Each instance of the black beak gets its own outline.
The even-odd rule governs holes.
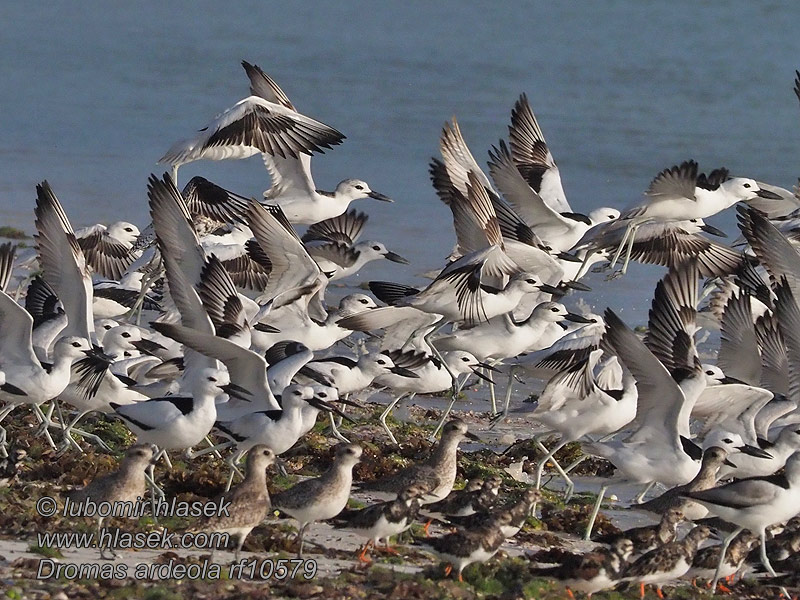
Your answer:
[[[492,365],[482,362],[478,362],[477,365],[478,366],[484,369],[495,372],[500,372],[500,370]]]
[[[593,322],[592,320],[577,314],[572,313],[568,313],[564,318],[569,321],[577,323],[582,323],[587,324]]]
[[[577,281],[569,281],[563,282],[563,285],[568,288],[578,291],[591,291],[592,288],[587,285]]]
[[[9,394],[21,396],[27,396],[27,393],[21,389],[8,383],[6,383],[0,386],[0,390],[1,390]]]
[[[482,441],[480,437],[475,434],[471,432],[467,431],[465,434],[465,438],[475,441]]]
[[[409,261],[395,252],[389,251],[383,256],[388,260],[396,263],[403,264],[409,264]]]
[[[372,191],[371,191],[366,195],[370,198],[385,202],[393,202],[393,200],[387,196],[384,195],[378,192]]]
[[[357,402],[349,399],[341,398],[335,401],[335,402],[359,408],[364,408],[364,406]]]
[[[146,354],[151,355],[158,351],[167,350],[164,346],[158,343],[148,339],[144,339],[131,342],[134,347],[141,352]]]
[[[415,372],[403,367],[395,366],[390,369],[392,373],[411,378],[419,378],[419,375]]]
[[[719,380],[720,383],[725,384],[735,384],[748,385],[744,381],[731,377],[726,376]]]
[[[223,386],[219,386],[222,390],[226,392],[229,396],[245,401],[252,401],[248,396],[252,396],[252,393],[246,389],[233,383],[228,384]]]
[[[758,447],[750,445],[746,445],[735,448],[744,454],[760,458],[769,459],[773,458],[773,455],[766,451]]]
[[[561,252],[555,256],[561,260],[568,262],[582,263],[584,261],[576,255],[566,252]]]
[[[474,374],[481,379],[493,385],[494,381],[489,377],[478,370],[479,366],[473,366],[472,369]]]
[[[271,325],[262,323],[257,323],[252,327],[258,331],[266,333],[280,333],[279,329]]]
[[[728,237],[725,232],[717,228],[707,224],[703,224],[700,229],[712,235],[720,237]]]
[[[310,405],[320,410],[330,412],[342,417],[352,423],[355,423],[355,421],[345,413],[338,408],[331,404],[314,396],[307,401]]]
[[[728,459],[726,458],[723,462],[723,464],[729,466],[733,468],[735,468],[738,466],[732,462]]]
[[[557,288],[551,285],[547,284],[542,284],[538,286],[540,290],[546,293],[558,295],[562,294],[561,293]]]
[[[782,199],[781,196],[773,192],[764,189],[760,189],[755,192],[757,196],[766,199],[778,200]]]
[[[116,357],[116,356],[107,354],[103,351],[102,347],[93,344],[92,349],[83,351],[86,356],[94,358],[100,361],[108,363],[109,365],[113,363]]]

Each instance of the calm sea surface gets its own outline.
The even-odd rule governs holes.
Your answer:
[[[365,200],[356,205],[369,213],[368,235],[411,259],[409,268],[383,262],[365,269],[360,277],[418,281],[418,273],[440,265],[455,241],[449,211],[436,199],[426,171],[444,121],[456,114],[475,157],[483,164],[489,146],[505,135],[510,110],[521,91],[527,93],[559,165],[567,193],[575,211],[601,205],[624,206],[638,198],[659,169],[692,157],[706,170],[725,165],[735,173],[790,187],[800,173],[800,107],[790,88],[800,57],[797,27],[800,11],[795,3],[759,2],[714,3],[637,1],[480,3],[452,1],[297,3],[273,2],[0,2],[0,107],[0,223],[33,230],[34,184],[48,178],[76,226],[123,219],[143,225],[148,221],[145,185],[148,174],[164,170],[154,163],[173,142],[186,136],[247,94],[247,81],[239,61],[256,62],[277,80],[300,110],[345,132],[346,143],[313,160],[317,186],[330,190],[344,177],[358,177],[397,200],[391,205]],[[584,297],[599,308],[617,305],[631,323],[644,322],[653,284],[663,270],[637,267],[625,278],[609,283],[596,276],[588,281],[595,289]],[[244,195],[258,196],[270,183],[258,157],[243,161],[194,163],[180,169],[181,184],[197,173]],[[723,215],[711,220],[735,237],[733,215]]]

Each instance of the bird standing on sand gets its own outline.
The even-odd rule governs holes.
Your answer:
[[[363,451],[360,446],[353,444],[339,444],[336,449],[334,462],[330,469],[317,478],[304,480],[292,487],[274,496],[272,500],[273,507],[291,516],[300,523],[298,556],[302,556],[304,535],[307,528],[311,523],[332,518],[339,514],[345,507],[349,498],[352,484],[352,469],[360,460]]]
[[[248,455],[244,480],[228,492],[226,492],[213,501],[218,507],[224,502],[228,504],[225,513],[221,510],[198,523],[193,529],[198,531],[213,532],[224,532],[237,537],[237,545],[235,551],[235,560],[239,562],[239,556],[245,540],[252,530],[265,519],[271,506],[266,479],[266,469],[275,463],[276,457],[273,451],[265,445],[255,445],[250,451]]]
[[[146,486],[145,472],[149,468],[154,457],[154,446],[141,444],[132,446],[128,449],[117,470],[109,474],[97,478],[80,490],[69,491],[66,495],[67,499],[74,504],[79,504],[90,500],[96,504],[107,502],[111,504],[125,502],[136,504],[144,497]],[[97,516],[97,539],[101,540],[101,528],[104,517]],[[100,548],[100,558],[105,559],[105,547]],[[114,558],[116,554],[112,547],[110,559]]]

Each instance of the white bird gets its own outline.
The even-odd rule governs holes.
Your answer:
[[[68,322],[60,334],[67,336],[77,335],[91,341],[94,328],[92,309],[93,288],[91,276],[83,253],[78,243],[71,225],[59,201],[47,181],[37,184],[37,200],[35,209],[37,234],[36,243],[43,278],[52,288],[63,306]]]
[[[514,211],[536,234],[543,242],[558,252],[568,252],[587,231],[596,225],[616,219],[620,214],[617,209],[605,207],[595,209],[588,215],[572,212],[566,200],[558,170],[524,94],[517,102],[512,113],[512,124],[509,128],[511,139],[511,149],[502,142],[490,152],[489,170],[494,182]]]
[[[770,198],[778,198],[777,194],[760,188],[755,180],[747,178],[730,178],[727,169],[716,169],[707,176],[703,173],[698,173],[698,164],[694,161],[690,160],[662,171],[655,177],[645,193],[647,199],[622,211],[618,222],[627,224],[626,231],[616,253],[611,262],[613,267],[627,243],[628,251],[623,268],[625,272],[637,230],[642,224],[655,221],[680,221],[698,218],[707,218],[741,201],[745,201],[755,197]]]
[[[241,100],[214,119],[192,138],[177,142],[157,162],[171,165],[173,180],[177,181],[177,170],[181,165],[201,159],[212,160],[243,159],[260,153],[293,159],[329,148],[342,142],[345,136],[335,129],[284,106],[257,96],[249,96]]]
[[[483,362],[489,359],[499,360],[547,348],[564,335],[565,331],[559,324],[564,320],[582,324],[591,323],[591,319],[569,312],[564,305],[556,302],[543,302],[536,306],[527,318],[517,322],[509,312],[471,328],[458,329],[450,335],[435,339],[434,344],[439,351],[450,350],[466,350]]]
[[[272,179],[271,189],[264,191],[264,199],[268,204],[280,206],[291,223],[311,224],[340,215],[345,212],[352,201],[368,197],[383,201],[392,202],[390,198],[372,190],[366,182],[356,179],[345,179],[338,184],[335,191],[328,192],[317,189],[312,177],[310,152],[295,154],[265,152],[262,156],[266,167]],[[242,61],[243,66],[250,81],[250,91],[252,95],[296,113],[296,109],[284,91],[258,66]],[[340,143],[345,137],[340,134],[341,138],[332,143]]]
[[[107,226],[100,224],[81,229],[75,232],[78,244],[83,252],[87,262],[95,273],[104,278],[119,280],[138,256],[138,252],[133,249],[134,243],[140,234],[139,230],[134,224],[123,221],[118,221]]]
[[[491,366],[480,362],[469,352],[459,350],[442,352],[443,361],[434,356],[412,350],[404,352],[398,350],[387,352],[394,362],[414,372],[418,377],[409,377],[401,374],[391,373],[380,375],[373,381],[376,385],[389,388],[394,392],[400,392],[400,395],[393,399],[378,418],[394,445],[400,445],[388,426],[386,420],[400,400],[407,396],[411,399],[417,394],[428,394],[446,391],[456,386],[459,392],[461,387],[452,378],[473,373],[479,377],[491,381],[477,369],[483,368],[493,370]],[[452,396],[450,406],[445,410],[437,428],[431,437],[435,436],[447,418],[457,396],[457,393]]]
[[[235,384],[248,390],[250,396],[244,399],[244,405],[229,400],[228,405],[219,409],[227,415],[226,419],[231,419],[231,411],[252,412],[256,410],[276,410],[280,408],[267,381],[267,365],[264,357],[227,339],[205,333],[177,324],[153,323],[153,328],[158,332],[185,345],[189,348],[201,354],[218,360],[225,364],[230,378]]]
[[[370,282],[370,289],[382,300],[390,304],[401,306],[411,306],[424,312],[442,315],[448,320],[476,324],[515,309],[525,295],[539,292],[558,293],[554,287],[543,282],[536,273],[516,272],[502,289],[483,284],[482,279],[484,269],[490,270],[492,261],[501,250],[496,245],[485,249],[464,256],[449,264],[428,287],[421,291],[406,285],[384,282]]]
[[[112,407],[136,436],[138,443],[153,443],[161,450],[189,449],[202,441],[208,434],[213,426],[217,416],[215,398],[222,392],[239,395],[244,398],[250,395],[249,391],[231,383],[228,373],[218,369],[207,368],[196,371],[191,382],[191,395],[177,395],[149,399],[145,401],[127,405],[111,403]]]
[[[783,468],[790,456],[800,450],[800,428],[796,425],[790,425],[783,428],[773,442],[768,442],[764,447],[765,454],[760,456],[747,455],[735,458],[735,466],[722,466],[717,477],[721,480],[731,478],[740,479],[769,476]]]
[[[638,395],[637,414],[632,434],[622,441],[597,442],[584,445],[585,451],[609,460],[618,468],[618,477],[626,481],[646,484],[645,493],[654,480],[671,486],[685,484],[696,475],[700,465],[685,451],[682,437],[689,438],[689,419],[694,402],[707,383],[696,350],[694,341],[697,294],[697,272],[695,266],[690,265],[672,271],[657,285],[650,316],[647,346],[608,308],[603,316],[607,327],[605,338],[612,351],[635,378]],[[604,484],[599,494],[594,514],[598,511],[608,484]],[[592,517],[586,536],[588,540],[594,520]]]
[[[536,488],[540,487],[544,467],[563,446],[591,434],[601,437],[619,431],[636,417],[638,393],[633,377],[628,373],[624,374],[616,356],[612,355],[596,377],[593,371],[604,351],[598,349],[591,352],[588,358],[573,365],[550,380],[539,398],[536,410],[529,416],[547,427],[548,431],[557,431],[561,436],[558,443],[537,463]],[[564,471],[559,468],[567,484],[566,499],[571,497],[574,484]]]
[[[362,390],[371,384],[375,378],[382,374],[392,373],[411,378],[419,378],[418,374],[413,371],[403,367],[397,366],[386,352],[365,354],[357,360],[340,356],[328,357],[311,361],[299,371],[308,380],[336,387],[340,395],[346,395]]]
[[[719,563],[711,589],[716,589],[725,555],[729,544],[745,528],[760,536],[761,561],[773,578],[776,574],[769,561],[766,551],[766,527],[789,520],[800,512],[800,452],[796,452],[787,460],[784,474],[766,477],[757,477],[735,481],[726,485],[708,490],[688,493],[685,496],[707,507],[711,513],[738,527],[723,540]]]

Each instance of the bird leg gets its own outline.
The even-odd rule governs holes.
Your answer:
[[[644,488],[634,499],[633,502],[636,504],[642,504],[646,495],[655,484],[655,481],[650,481]]]
[[[82,411],[61,431],[64,438],[62,445],[66,445],[65,450],[73,444],[74,439],[72,435],[73,430],[78,435],[85,439],[92,441],[102,449],[107,452],[111,451],[110,447],[98,436],[79,429],[74,429],[75,425],[83,418],[92,411]],[[59,415],[59,419],[64,422],[61,413],[60,407],[58,407]],[[74,444],[82,453],[84,451],[76,444]]]
[[[394,408],[399,402],[403,398],[408,394],[404,393],[399,396],[390,402],[390,403],[382,413],[379,418],[380,423],[394,445],[398,446],[400,445],[391,431],[388,426],[386,420],[389,415]]]
[[[7,433],[4,427],[0,426],[0,457],[5,458],[8,456],[7,451]],[[0,412],[0,423],[4,420],[6,416],[12,412],[16,405],[12,404],[7,404]]]
[[[610,262],[611,269],[615,266],[621,255],[626,243],[628,240],[632,229],[634,225],[635,221],[632,220],[626,227],[625,231],[617,249]]]
[[[539,462],[537,466],[536,489],[540,489],[541,485],[541,479],[544,468],[548,461],[552,461],[555,467],[566,483],[565,497],[571,497],[574,490],[574,484],[565,471],[563,470],[553,456],[561,449],[568,444],[568,440],[561,440],[552,450],[548,451],[542,443],[537,440],[537,445],[545,451],[545,456]]]
[[[394,555],[399,555],[399,552],[392,547],[391,548],[388,536],[385,540],[385,545],[383,549],[384,552]]]
[[[425,538],[430,536],[429,531],[429,529],[433,521],[433,519],[429,519],[426,523],[424,527]]]
[[[174,164],[173,164],[171,168],[171,176],[172,180],[176,187],[177,189],[178,183],[177,175],[178,171],[178,165]]]
[[[762,564],[766,568],[768,572],[772,577],[776,577],[776,573],[771,565],[767,556],[766,549],[766,530],[762,529],[761,533],[760,550]]]
[[[598,252],[594,249],[589,249],[586,253],[583,260],[582,264],[574,279],[577,281],[585,275],[589,267],[592,256]]]
[[[453,565],[452,564],[448,564],[445,569],[444,573],[444,577],[449,577],[453,569]]]
[[[466,376],[461,383],[457,384],[453,392],[447,408],[443,414],[435,430],[429,438],[429,441],[435,441],[438,434],[444,425],[452,409],[468,378],[468,376]],[[457,379],[454,379],[454,384],[457,383]]]
[[[209,447],[195,452],[191,452],[191,456],[187,454],[187,458],[197,458],[210,453],[214,453],[218,458],[222,459],[220,452],[220,450],[225,450],[236,444],[234,441],[227,441],[215,445],[207,435],[205,440]]]
[[[52,423],[50,417],[52,413],[52,409],[47,416],[43,413],[39,405],[33,403],[32,408],[38,420],[42,423],[43,429],[42,433],[45,437],[49,444],[54,450],[58,449],[51,436],[48,430]]]
[[[299,546],[298,557],[301,558],[302,556],[304,544],[304,538],[305,532],[310,523],[304,523],[299,531]]]
[[[728,547],[735,537],[739,535],[744,528],[739,527],[728,535],[723,541],[720,551],[720,556],[713,580],[711,586],[712,594],[715,594],[717,589],[717,585],[719,581]],[[764,543],[764,534],[762,530],[762,543]]]
[[[635,241],[635,236],[639,228],[643,225],[651,222],[654,220],[651,218],[647,218],[637,223],[632,229],[627,250],[625,259],[622,268],[621,273],[622,275],[626,274]]]
[[[237,465],[241,460],[245,453],[244,449],[237,452],[237,453],[230,455],[226,461],[231,470],[230,471],[225,490],[226,492],[230,490],[233,482],[234,476],[237,472],[240,476],[243,476]]]
[[[512,391],[513,379],[514,379],[517,367],[515,364],[509,367],[508,381],[504,401],[504,411],[500,414],[493,414],[492,421],[490,428],[494,428],[498,424],[504,421],[508,414]]]
[[[585,533],[584,538],[585,541],[591,541],[591,533],[600,510],[603,499],[610,484],[604,484],[599,491],[598,496]]]
[[[328,412],[330,427],[332,435],[337,439],[342,442],[346,443],[350,443],[348,439],[340,432],[336,420],[336,418],[332,412]]]
[[[368,564],[372,562],[367,556],[368,550],[373,541],[370,538],[365,544],[358,555],[358,561]]]
[[[245,540],[246,539],[246,535],[239,535],[239,538],[237,546],[235,550],[235,562],[238,563],[240,558],[240,554]]]
[[[491,414],[493,415],[497,412],[497,408],[495,388],[494,382],[492,379],[489,383],[490,396],[491,410]],[[486,374],[488,378],[489,374],[487,370]]]

